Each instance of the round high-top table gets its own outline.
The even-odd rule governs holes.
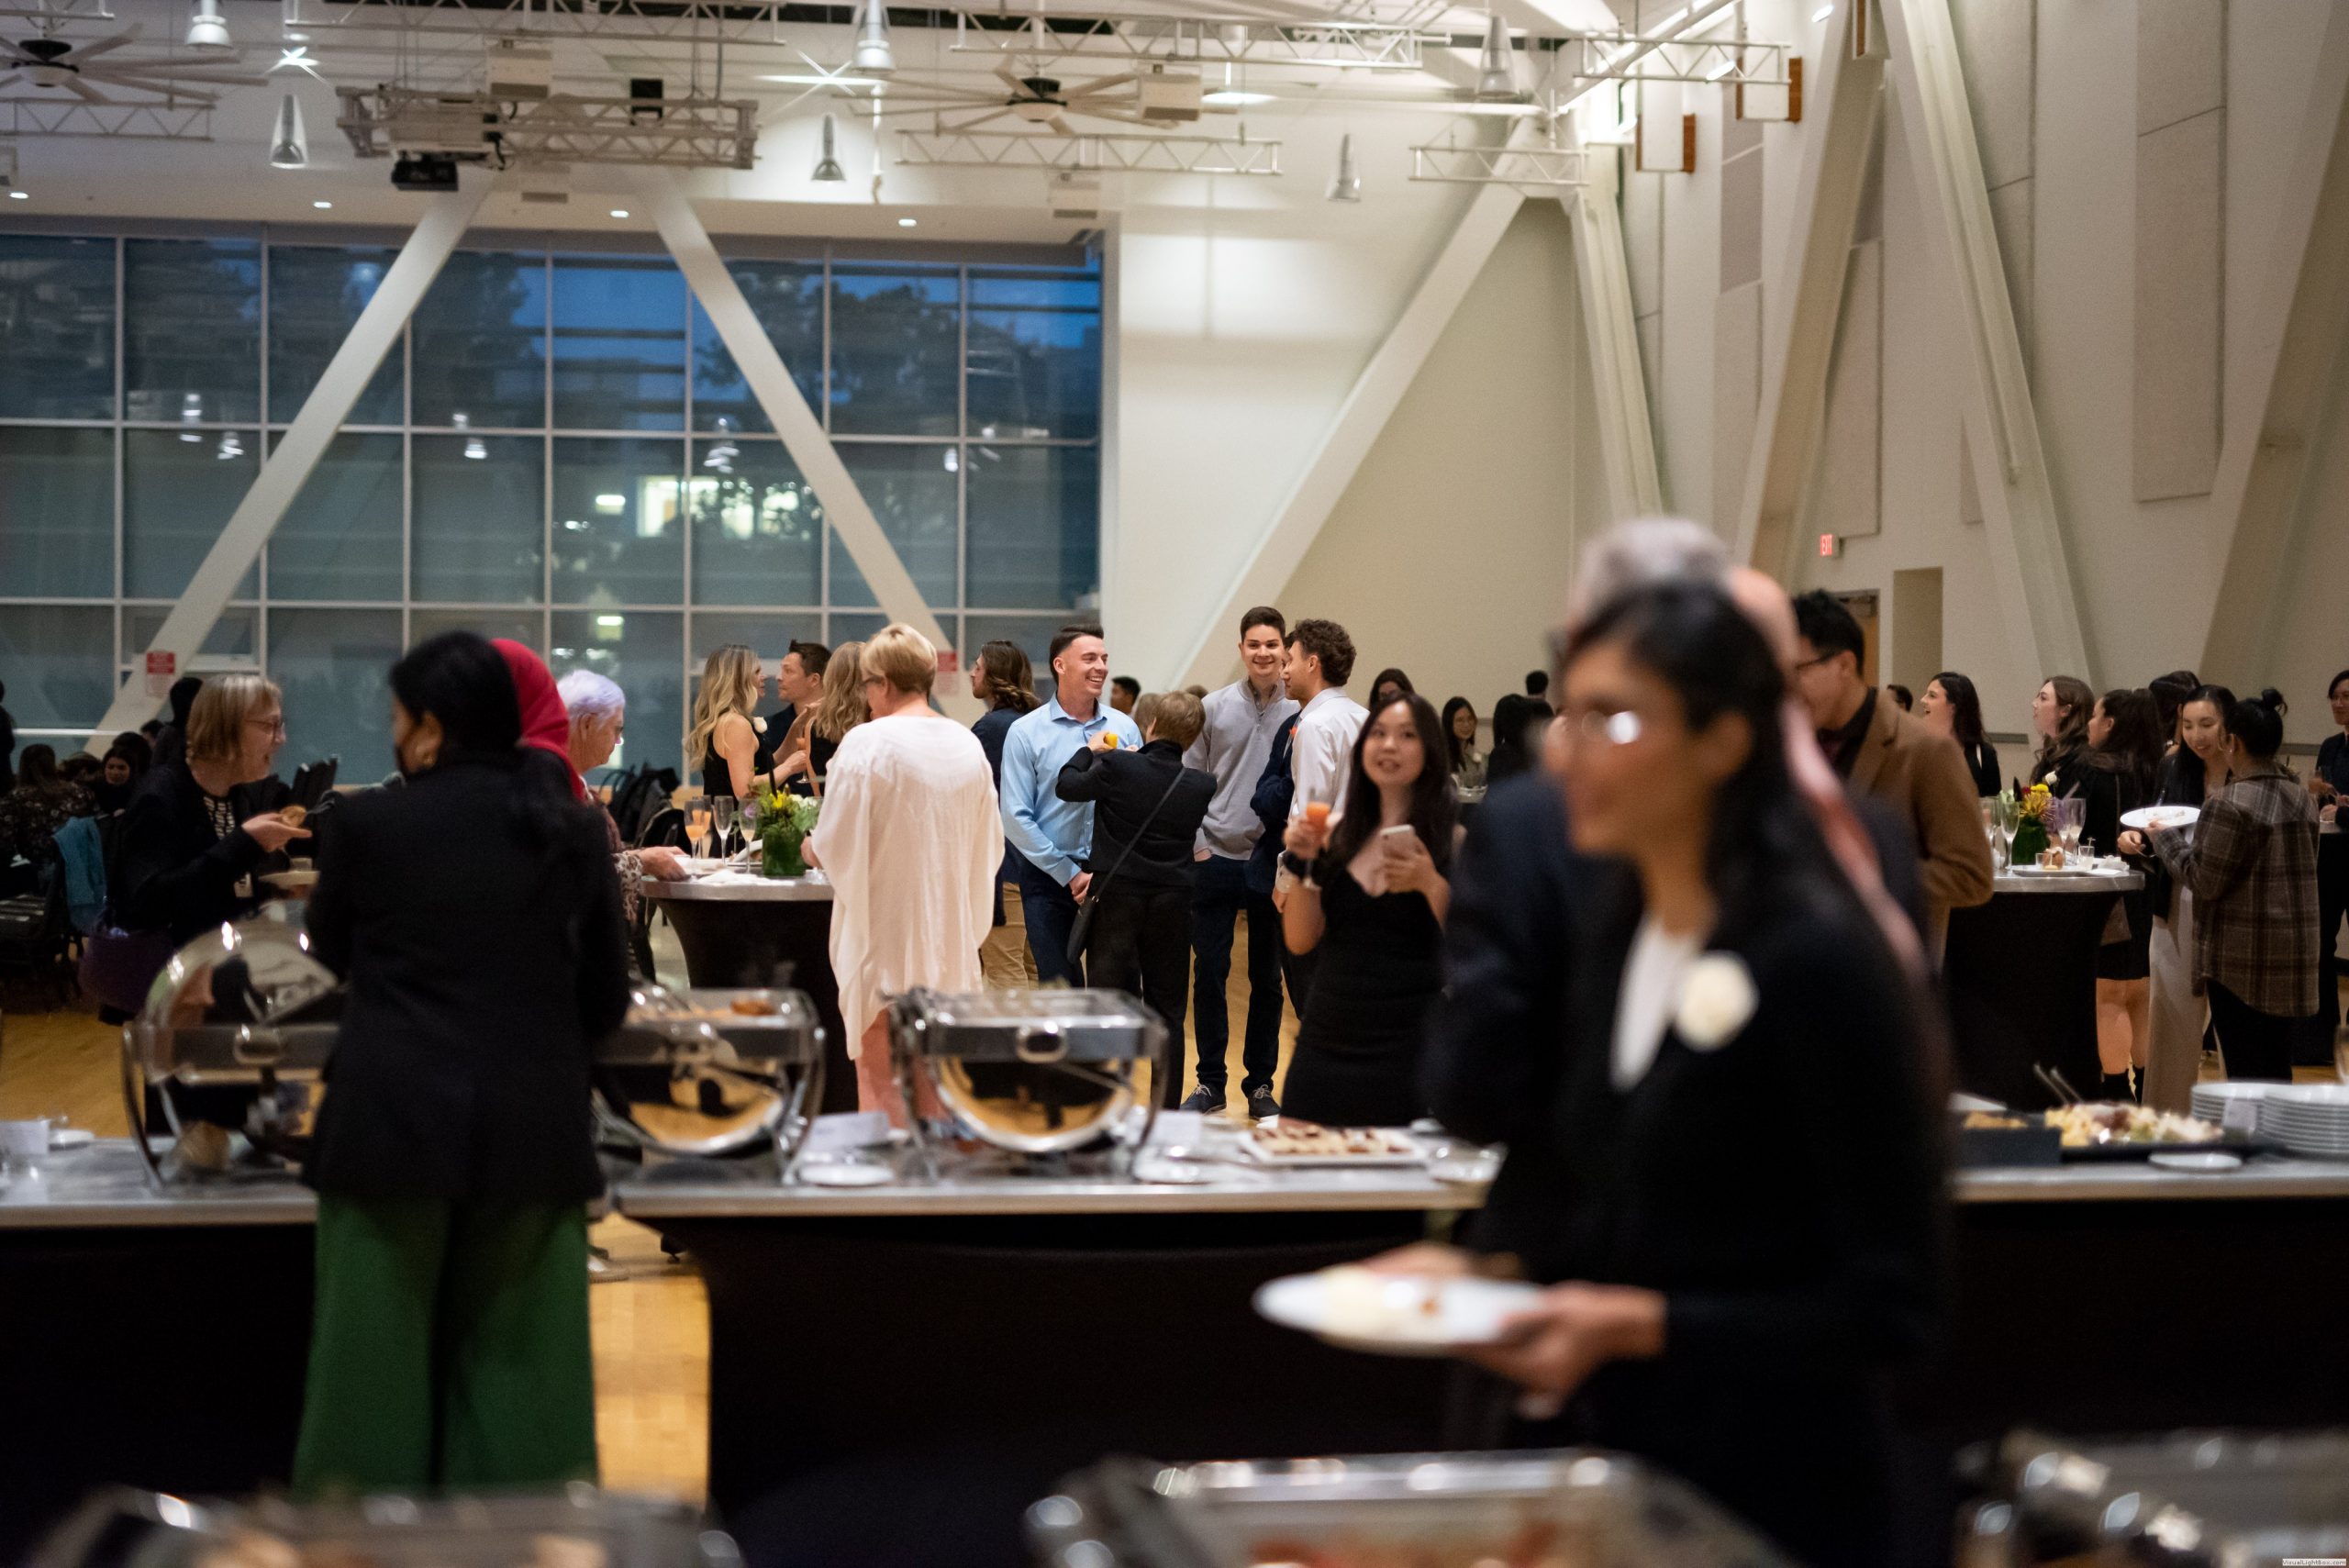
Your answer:
[[[2000,873],[1988,904],[1952,911],[1943,973],[1952,1018],[1954,1066],[1959,1087],[2020,1108],[2046,1108],[2058,1103],[2032,1069],[2037,1065],[2058,1073],[2079,1095],[2095,1099],[2102,1074],[2097,1046],[2095,963],[2110,911],[2121,895],[2143,887],[2143,874],[2132,871],[2122,874]]]
[[[713,988],[787,986],[806,992],[824,1026],[826,1063],[821,1107],[824,1112],[857,1110],[856,1083],[828,949],[834,888],[818,875],[800,878],[662,881],[648,878],[641,884],[642,895],[660,905],[679,937],[691,985]]]

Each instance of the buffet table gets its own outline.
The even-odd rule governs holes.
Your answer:
[[[1442,1184],[1418,1170],[1259,1173],[1222,1166],[1206,1184],[1168,1186],[1037,1174],[833,1191],[669,1166],[619,1185],[616,1205],[687,1247],[703,1273],[710,1311],[710,1495],[755,1562],[935,1561],[977,1566],[1024,1562],[1017,1513],[1067,1472],[1113,1451],[1170,1458],[1409,1449],[1435,1444],[1443,1427],[1446,1363],[1372,1359],[1340,1351],[1259,1319],[1250,1296],[1266,1279],[1369,1255],[1427,1234],[1431,1216],[1475,1206],[1480,1190]]]
[[[640,891],[664,912],[677,934],[692,986],[703,988],[790,986],[804,991],[814,1003],[826,1032],[826,1069],[822,1111],[854,1111],[857,1107],[854,1071],[850,1059],[829,951],[833,888],[823,877],[757,878],[739,874],[673,882],[646,878]]]
[[[127,1139],[55,1153],[38,1182],[18,1176],[0,1195],[0,1373],[12,1412],[0,1450],[0,1562],[18,1562],[38,1530],[95,1485],[112,1481],[181,1493],[237,1493],[287,1475],[300,1413],[311,1312],[314,1200],[307,1189],[279,1176],[157,1187]]]
[[[2096,1034],[2095,962],[2110,911],[2121,895],[2143,887],[2143,876],[2132,871],[2120,875],[1999,873],[1988,904],[1952,911],[1943,966],[1956,1081],[1961,1088],[2020,1108],[2044,1108],[2057,1102],[2032,1070],[2035,1064],[2059,1073],[2078,1093],[2093,1098],[2101,1077]]]

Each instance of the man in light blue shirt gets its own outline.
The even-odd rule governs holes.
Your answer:
[[[1116,734],[1119,745],[1139,749],[1143,739],[1131,719],[1101,701],[1110,668],[1100,627],[1063,627],[1049,646],[1056,695],[1013,724],[1005,736],[998,799],[1007,837],[1026,861],[1019,870],[1023,915],[1039,979],[1084,984],[1082,967],[1065,951],[1091,876],[1085,868],[1092,841],[1094,806],[1059,799],[1054,787],[1063,763],[1105,731]]]

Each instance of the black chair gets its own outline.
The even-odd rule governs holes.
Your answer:
[[[73,1000],[74,984],[71,964],[73,934],[67,915],[62,876],[53,864],[41,871],[42,890],[0,900],[0,973],[20,973],[29,982],[50,992],[61,1007]]]

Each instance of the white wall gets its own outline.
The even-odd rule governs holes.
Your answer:
[[[2009,155],[2027,142],[2029,179],[1998,203],[2038,412],[2098,681],[2131,684],[2199,660],[2227,541],[2207,495],[2139,502],[2132,481],[2132,399],[2141,394],[2135,356],[2139,6],[2129,0],[1951,0],[1960,29],[1990,38],[2021,9],[2034,60],[1998,55],[1989,69],[2024,73],[2030,125],[2009,106],[1993,129]],[[1891,640],[1894,572],[1934,566],[1944,571],[1943,660],[1976,678],[1993,728],[2024,729],[2031,693],[2045,672],[2019,667],[1990,570],[1983,524],[1961,520],[1958,382],[1966,358],[1896,113],[1885,117],[1881,532],[1847,540],[1841,559],[1805,557],[1798,585],[1880,590]],[[2221,374],[2226,437],[2258,415],[2245,348],[2266,284],[2284,187],[2305,122],[2311,61],[2329,0],[2239,0],[2226,7]],[[1719,97],[1698,93],[1699,169],[1694,176],[1633,175],[1626,208],[1661,207],[1650,254],[1632,261],[1662,267],[1660,351],[1651,362],[1669,506],[1714,522],[1714,314],[1720,285]],[[2293,699],[2292,739],[2311,740],[2328,729],[2322,683],[2349,660],[2349,637],[2330,588],[2349,577],[2349,401],[2337,397],[2330,441],[2320,456],[2300,537],[2279,670],[2266,673]],[[1809,126],[1767,127],[1764,289],[1780,286],[1792,184]],[[1817,58],[1817,31],[1803,4],[1786,17]]]

